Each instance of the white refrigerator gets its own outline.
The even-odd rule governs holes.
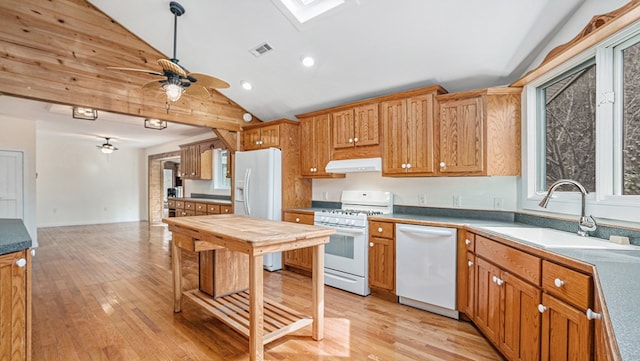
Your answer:
[[[253,151],[235,151],[234,192],[234,213],[272,220],[281,220],[282,207],[281,168],[281,150],[276,148],[269,148]],[[282,257],[281,252],[264,255],[264,268],[270,271],[282,270]]]

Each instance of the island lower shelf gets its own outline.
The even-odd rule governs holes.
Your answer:
[[[246,337],[249,338],[250,323],[249,300],[249,293],[244,291],[220,297],[215,298],[197,289],[183,292],[183,294],[186,298],[201,306],[222,322]],[[304,315],[292,309],[280,304],[264,298],[264,312],[263,345],[310,325],[313,321],[312,317]]]

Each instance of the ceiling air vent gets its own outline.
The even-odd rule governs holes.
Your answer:
[[[250,51],[254,56],[258,57],[272,50],[273,49],[271,45],[265,42],[257,46],[250,50]]]

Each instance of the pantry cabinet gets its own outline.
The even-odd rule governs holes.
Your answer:
[[[372,292],[389,299],[397,301],[396,293],[395,276],[395,224],[391,222],[369,221],[369,243],[368,260],[369,268],[368,270],[369,286]]]
[[[301,248],[283,252],[283,261],[285,269],[295,271],[310,276],[312,271],[312,248]],[[282,221],[302,224],[313,225],[314,223],[314,215],[313,213],[293,211],[284,211]]]
[[[439,175],[520,175],[520,144],[521,140],[520,115],[521,110],[520,101],[521,88],[488,88],[480,90],[437,96],[438,106],[438,171]]]
[[[330,113],[326,113],[307,117],[300,118],[300,128],[301,146],[300,150],[301,168],[301,175],[306,178],[344,177],[344,174],[327,173],[325,170],[327,163],[331,160],[332,148],[330,140],[331,130]]]
[[[382,163],[382,176],[422,176],[435,175],[435,142],[434,123],[436,106],[435,101],[435,95],[446,92],[441,87],[435,86],[420,90],[423,94],[418,93],[407,97],[385,101],[380,104],[381,121],[383,132]]]
[[[23,250],[6,254],[0,256],[0,358],[8,360],[31,360],[31,271],[31,250]]]

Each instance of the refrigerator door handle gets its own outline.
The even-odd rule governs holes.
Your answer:
[[[250,189],[251,169],[252,168],[248,168],[245,170],[244,185],[244,202],[243,202],[245,210],[245,214],[249,216],[251,216],[250,200],[251,199],[249,189]]]

